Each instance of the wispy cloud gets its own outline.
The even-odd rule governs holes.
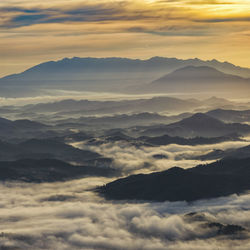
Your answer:
[[[5,63],[12,64],[14,59],[16,66],[23,60],[32,64],[45,60],[68,56],[80,56],[84,55],[93,56],[117,56],[148,57],[156,55],[161,55],[181,57],[201,57],[205,59],[212,59],[215,53],[220,60],[224,60],[247,64],[249,56],[249,43],[245,34],[249,33],[249,16],[250,0],[206,0],[202,1],[166,0],[153,1],[141,0],[92,0],[75,0],[71,1],[59,0],[52,1],[46,0],[42,1],[20,0],[11,1],[3,0],[0,4],[0,47],[1,59],[0,64],[3,68]],[[240,48],[241,52],[236,55],[233,51],[236,43],[241,44]]]
[[[114,6],[114,7],[103,5],[97,5],[91,6],[87,5],[83,6],[81,5],[73,8],[62,8],[59,6],[52,8],[27,8],[7,7],[0,9],[0,11],[5,18],[2,22],[1,26],[7,28],[12,28],[26,26],[30,26],[34,24],[48,23],[56,23],[79,22],[92,22],[109,21],[123,18],[116,16],[122,13],[122,10]],[[130,19],[124,16],[123,19]]]
[[[204,23],[221,23],[226,22],[224,23],[229,22],[250,22],[250,14],[249,16],[233,17],[226,17],[210,18],[203,18],[196,20],[194,19],[193,21]]]
[[[106,3],[102,2],[101,3],[95,2],[91,4],[83,1],[79,4],[70,5],[70,4],[52,6],[47,8],[39,6],[28,7],[24,6],[6,6],[1,8],[0,11],[2,15],[1,26],[3,28],[12,28],[39,24],[83,22],[110,22],[114,21],[118,22],[129,21],[142,21],[153,20],[158,23],[165,21],[196,21],[197,19],[201,22],[209,22],[226,21],[249,21],[249,17],[243,16],[238,13],[230,13],[230,10],[226,9],[222,9],[224,14],[224,18],[219,18],[220,14],[212,13],[215,9],[213,7],[208,8],[207,12],[201,13],[201,11],[204,5],[232,5],[232,2],[204,1],[195,2],[171,1],[162,1],[149,4],[145,2],[118,1],[114,2],[107,1]],[[193,8],[189,6],[197,5]],[[199,20],[198,17],[202,17]],[[227,11],[229,12],[227,16]]]

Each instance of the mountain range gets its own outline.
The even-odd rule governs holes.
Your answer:
[[[28,69],[20,74],[15,74],[4,77],[5,80],[15,80],[21,77],[23,79],[37,80],[37,76],[43,76],[42,80],[52,78],[58,74],[62,76],[61,80],[63,80],[63,75],[80,74],[88,72],[93,73],[101,72],[102,73],[109,72],[113,73],[118,72],[143,72],[154,71],[163,72],[172,71],[182,67],[191,66],[205,66],[217,68],[219,70],[228,74],[233,74],[245,77],[250,77],[250,69],[237,66],[227,62],[220,62],[216,60],[204,61],[196,58],[186,60],[174,58],[154,57],[145,60],[124,58],[90,58],[92,57],[84,58],[75,57],[71,58],[65,58],[61,60],[45,62]]]
[[[166,145],[174,144],[181,145],[188,145],[192,146],[199,145],[204,145],[215,144],[230,141],[243,141],[242,139],[237,136],[237,134],[232,134],[224,136],[218,137],[205,138],[205,137],[184,138],[176,136],[176,137],[165,135],[154,137],[144,136],[136,138],[128,136],[121,132],[115,132],[115,133],[105,136],[89,138],[85,140],[85,144],[88,145],[95,145],[95,146],[104,144],[112,142],[112,143],[119,142],[124,142],[128,143],[137,147],[143,146],[146,147],[152,147]]]
[[[33,92],[38,92],[42,90],[50,90],[55,89],[68,90],[72,90],[72,86],[76,90],[94,91],[101,92],[105,91],[110,92],[134,92],[135,89],[144,92],[154,87],[162,90],[173,89],[160,86],[164,82],[169,84],[187,80],[191,83],[193,77],[194,81],[204,81],[203,88],[206,83],[211,83],[216,80],[224,83],[231,84],[249,82],[243,78],[250,78],[250,69],[236,66],[227,62],[220,62],[216,60],[206,61],[195,59],[190,59],[184,60],[173,58],[154,57],[147,60],[132,59],[124,58],[81,58],[75,57],[73,58],[66,58],[62,60],[42,63],[31,68],[19,74],[15,74],[4,77],[0,79],[0,88],[2,96],[29,95]],[[146,84],[152,82],[151,87]]]
[[[239,123],[250,122],[250,110],[233,110],[219,109],[215,109],[217,110],[212,110],[206,113],[208,115],[217,119],[219,119],[225,122],[231,122],[231,123],[235,122]]]
[[[56,117],[68,117],[72,118],[72,116],[77,117],[94,115],[123,114],[134,114],[150,112],[159,113],[164,111],[164,114],[173,113],[187,112],[199,110],[203,110],[205,111],[217,109],[234,109],[238,108],[243,109],[248,109],[250,105],[249,103],[237,103],[223,98],[213,97],[201,100],[192,98],[185,99],[168,96],[159,96],[151,98],[144,98],[128,100],[98,101],[85,99],[81,100],[68,99],[60,101],[45,103],[41,103],[30,105],[26,105],[21,107],[15,108],[16,112],[23,113],[24,115],[29,114],[34,115],[38,113],[56,113]]]
[[[139,128],[137,132],[142,135],[149,136],[161,136],[167,134],[167,135],[191,138],[194,137],[214,137],[223,136],[231,134],[245,135],[250,134],[250,126],[246,124],[236,123],[225,123],[208,115],[201,113],[197,113],[192,116],[172,124],[151,126],[144,128]]]
[[[187,99],[185,100],[177,98],[166,96],[161,97],[155,97],[147,99],[124,100],[110,101],[101,101],[79,100],[79,101],[71,99],[48,103],[42,103],[33,105],[29,105],[22,107],[24,112],[57,112],[57,115],[85,115],[121,113],[149,112],[174,111],[192,110],[200,104],[202,103],[197,100],[193,99]]]

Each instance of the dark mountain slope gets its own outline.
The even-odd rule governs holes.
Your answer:
[[[103,176],[108,177],[116,175],[119,173],[115,170],[110,168],[105,168],[82,166],[76,166],[57,160],[51,159],[35,160],[25,159],[21,160],[12,162],[4,162],[0,161],[0,181],[13,181],[36,182],[50,182],[63,181],[73,179],[78,179],[87,176]]]
[[[173,117],[163,116],[156,113],[151,113],[143,112],[145,113],[141,113],[129,115],[126,114],[110,116],[100,117],[82,117],[77,119],[73,119],[69,118],[70,119],[61,120],[57,122],[57,126],[63,127],[67,127],[69,123],[73,125],[75,127],[79,127],[83,125],[95,126],[103,128],[115,128],[113,127],[125,128],[135,126],[145,125],[149,125],[165,123],[165,124],[178,120],[177,116]]]
[[[50,129],[51,127],[47,125],[41,123],[28,120],[17,120],[13,121],[2,118],[0,118],[0,138],[4,138],[7,139],[15,137],[31,136],[33,134],[37,134],[41,133],[46,130]]]
[[[18,130],[32,129],[36,130],[37,129],[48,128],[49,126],[38,122],[27,120],[18,120],[12,121],[4,118],[0,118],[0,128],[4,130],[9,130],[14,129]]]
[[[99,154],[91,151],[78,149],[59,141],[51,139],[32,139],[27,141],[26,141],[19,144],[17,145],[21,148],[32,154],[37,155],[44,155],[51,156],[48,158],[54,158],[70,162],[70,161],[77,162],[83,162],[88,160],[95,159],[101,157]]]
[[[65,161],[70,162],[84,163],[90,160],[95,160],[101,157],[99,154],[88,150],[82,150],[78,149],[59,141],[52,139],[31,139],[18,144],[12,144],[5,142],[0,142],[0,161],[10,161],[29,158],[30,159],[56,159]]]
[[[203,145],[214,144],[223,142],[228,141],[240,141],[241,139],[235,135],[231,135],[219,137],[206,138],[202,137],[187,138],[177,137],[172,137],[168,135],[162,135],[164,136],[154,137],[142,137],[137,139],[145,142],[146,143],[159,146],[164,145],[174,144],[183,145],[190,145],[194,146],[195,145]]]
[[[156,97],[149,99],[126,100],[118,101],[96,101],[82,100],[78,101],[69,99],[57,102],[49,103],[44,103],[33,105],[29,105],[22,108],[27,112],[62,112],[58,114],[62,114],[71,115],[76,113],[79,114],[108,114],[117,112],[121,113],[130,112],[150,112],[173,111],[180,111],[193,109],[202,104],[199,101],[191,99],[184,100],[176,98],[165,96],[167,97]]]
[[[172,136],[189,137],[218,137],[230,134],[240,134],[242,135],[250,133],[250,125],[236,123],[228,124],[224,123],[221,121],[211,117],[205,114],[198,113],[190,117],[182,120],[178,122],[167,125],[157,126],[152,126],[148,128],[141,131],[141,134],[150,136],[154,136],[167,134]]]
[[[206,145],[220,143],[230,141],[241,141],[243,140],[236,135],[233,135],[235,134],[225,136],[208,138],[202,137],[186,138],[178,137],[174,137],[167,135],[165,135],[157,137],[152,137],[144,136],[136,138],[127,136],[120,132],[118,133],[113,135],[107,136],[96,137],[86,139],[85,142],[88,145],[93,145],[95,146],[104,144],[112,142],[114,143],[117,142],[125,142],[131,145],[138,147],[142,146],[146,147],[150,147],[168,145],[172,144],[183,145],[188,145],[192,146],[199,145]]]
[[[231,110],[219,109],[215,109],[217,110],[212,110],[206,113],[208,115],[211,117],[227,122],[238,122],[236,123],[250,122],[250,110]]]
[[[205,155],[201,155],[194,158],[194,159],[203,160],[214,160],[224,158],[232,158],[237,159],[250,158],[250,145],[247,146],[235,149],[229,149],[224,151],[222,150],[214,150]],[[191,159],[193,158],[192,156]]]
[[[200,199],[206,199],[229,195],[246,191],[250,189],[250,158],[244,159],[226,159],[207,165],[202,165],[186,170],[177,167],[161,172],[144,175],[143,174],[130,176],[129,177],[117,180],[97,189],[97,191],[108,199],[121,200],[137,200],[160,201],[180,201],[184,200],[188,201],[192,201]]]

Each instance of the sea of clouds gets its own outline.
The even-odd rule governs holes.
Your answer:
[[[208,200],[204,200],[188,203],[184,201],[156,203],[138,201],[133,203],[125,201],[121,202],[107,201],[97,195],[93,190],[97,186],[104,185],[114,179],[96,177],[64,182],[36,184],[27,183],[5,182],[0,183],[0,249],[14,250],[18,249],[37,250],[44,249],[55,250],[82,249],[115,250],[120,249],[141,250],[211,250],[215,249],[226,250],[230,249],[245,250],[250,250],[250,193]],[[213,149],[225,149],[242,147],[250,144],[248,137],[247,141],[237,142],[226,142],[213,145],[193,146],[170,145],[158,147],[137,147],[124,143],[111,143],[95,146],[90,146],[81,142],[73,145],[80,148],[93,150],[103,155],[114,159],[113,166],[120,169],[126,175],[134,173],[145,173],[163,170],[176,166],[186,168],[195,166],[201,163],[209,163],[195,160],[189,160],[182,156],[195,156],[208,153]],[[244,232],[233,235],[217,235],[217,228],[208,226],[209,222],[217,222],[224,225],[233,224],[245,228]],[[157,160],[152,157],[155,153],[167,155],[168,159]],[[204,219],[196,220],[186,215],[194,211]]]
[[[230,149],[234,149],[250,145],[250,138],[245,138],[245,141],[232,141],[226,142],[210,145],[200,145],[194,146],[171,144],[171,145],[155,147],[140,147],[134,146],[127,142],[122,142],[120,141],[107,143],[95,146],[88,145],[84,142],[79,142],[71,144],[73,146],[82,149],[88,149],[96,152],[106,157],[113,158],[113,163],[112,167],[120,169],[126,175],[131,174],[144,173],[148,173],[154,171],[161,171],[166,170],[175,166],[186,168],[190,168],[200,164],[206,164],[213,161],[203,161],[191,159],[200,155],[204,155],[215,149],[225,150]],[[163,155],[167,156],[167,159],[155,159],[153,156],[155,155]]]
[[[240,235],[226,236],[216,236],[216,229],[207,226],[206,221],[238,225],[250,230],[250,194],[236,195],[209,200],[204,200],[192,203],[180,202],[169,202],[159,203],[139,202],[135,203],[106,201],[91,191],[93,187],[103,184],[111,180],[103,178],[88,178],[84,179],[59,183],[42,184],[14,183],[0,183],[1,192],[0,197],[0,243],[1,249],[49,249],[53,250],[80,249],[129,249],[133,250],[144,249],[156,250],[167,249],[250,249],[250,242],[249,231],[246,231]],[[204,221],[194,220],[186,215],[191,212],[196,212],[204,217]]]

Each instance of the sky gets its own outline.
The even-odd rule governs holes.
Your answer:
[[[241,66],[250,67],[250,0],[132,0],[45,0],[41,1],[35,0],[0,0],[0,77],[13,73],[17,73],[44,61],[57,60],[67,57],[125,57],[146,59],[155,56],[186,58],[198,58],[207,60],[216,59],[223,61],[228,61]]]

